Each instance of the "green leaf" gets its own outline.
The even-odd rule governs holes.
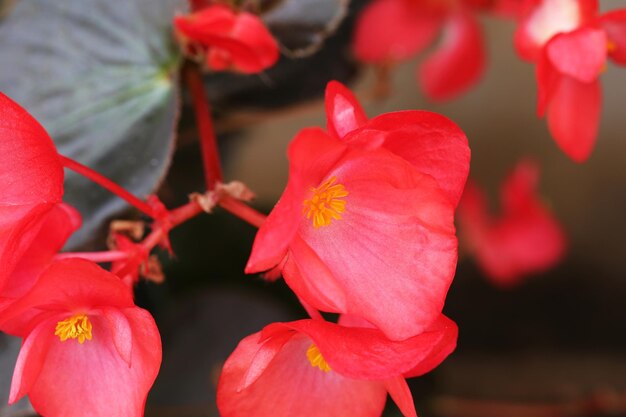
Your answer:
[[[19,2],[0,25],[0,89],[21,104],[41,122],[51,135],[61,153],[95,169],[140,197],[144,197],[153,192],[166,172],[172,155],[179,108],[178,71],[182,58],[172,36],[172,19],[176,12],[185,13],[187,5],[183,0],[127,0],[121,1],[99,0],[30,0]],[[66,172],[66,200],[78,208],[84,216],[84,225],[72,242],[74,246],[90,240],[103,223],[126,206],[123,201],[73,173]]]

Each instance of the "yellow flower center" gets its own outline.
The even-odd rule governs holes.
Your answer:
[[[312,219],[313,225],[316,229],[322,226],[327,226],[331,224],[332,219],[341,220],[341,213],[345,212],[346,201],[342,199],[349,194],[342,184],[335,184],[336,178],[337,177],[333,176],[318,187],[312,187],[310,191],[313,193],[312,197],[303,202],[304,207],[302,212],[306,214],[306,219]]]
[[[308,349],[306,353],[308,359],[312,367],[316,367],[325,372],[329,372],[331,369],[327,362],[324,359],[316,345],[312,344]]]
[[[63,342],[69,339],[78,339],[79,344],[83,344],[87,340],[92,340],[92,325],[87,315],[81,314],[77,314],[65,320],[57,322],[55,334]]]

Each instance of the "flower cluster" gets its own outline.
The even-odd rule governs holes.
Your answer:
[[[26,394],[37,412],[48,417],[96,416],[138,417],[142,415],[147,394],[156,376],[161,360],[160,337],[155,323],[150,314],[134,305],[132,289],[116,276],[92,262],[81,259],[54,260],[54,257],[74,230],[80,226],[80,216],[73,208],[61,202],[64,176],[60,158],[49,136],[34,118],[7,97],[0,94],[0,215],[2,232],[0,236],[0,330],[23,339],[12,381],[9,402],[14,403]]]
[[[516,14],[518,7],[517,2],[510,0],[487,1],[467,0],[438,1],[426,0],[375,0],[362,13],[357,24],[353,47],[356,57],[363,62],[378,64],[390,64],[407,59],[419,53],[433,43],[439,32],[443,32],[442,40],[436,50],[420,65],[417,76],[421,88],[430,100],[445,100],[453,98],[464,92],[479,81],[484,71],[486,54],[481,27],[475,16],[479,11],[501,14]]]
[[[599,16],[597,0],[534,0],[526,2],[524,13],[515,37],[515,45],[520,57],[537,65],[536,77],[539,88],[538,105],[538,116],[546,115],[549,129],[559,147],[573,160],[583,162],[591,155],[597,136],[600,118],[602,96],[599,78],[605,68],[608,57],[621,66],[626,64],[626,9],[615,10]]]
[[[251,273],[278,269],[290,287],[309,310],[312,319],[271,325],[243,340],[225,364],[218,388],[218,406],[224,417],[237,417],[251,414],[281,416],[297,414],[303,416],[376,416],[381,414],[387,391],[406,416],[415,416],[413,401],[404,378],[423,374],[438,365],[456,346],[457,326],[441,313],[446,295],[456,270],[457,246],[453,217],[468,174],[470,154],[465,134],[445,117],[425,111],[407,111],[384,114],[369,120],[350,91],[337,82],[330,82],[326,92],[327,130],[312,128],[302,130],[291,143],[288,152],[290,164],[289,181],[281,198],[258,232],[246,270]],[[337,324],[325,321],[317,310],[341,314]]]

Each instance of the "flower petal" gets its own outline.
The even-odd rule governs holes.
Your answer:
[[[400,111],[381,115],[372,119],[362,128],[346,138],[347,143],[352,144],[367,142],[373,143],[390,151],[411,163],[418,171],[431,176],[436,180],[439,186],[448,196],[451,202],[456,206],[462,194],[469,170],[470,154],[467,138],[461,129],[453,122],[445,117],[435,113],[426,111]]]
[[[447,317],[440,315],[427,330],[417,335],[401,341],[391,341],[377,328],[349,327],[320,320],[302,320],[286,323],[275,323],[268,326],[263,330],[262,335],[275,337],[286,329],[291,329],[308,336],[319,349],[326,361],[332,369],[347,377],[356,379],[381,380],[408,373],[412,376],[421,375],[431,370],[444,360],[455,348],[458,331],[456,324]]]
[[[407,162],[384,150],[361,152],[353,149],[326,177],[337,177],[337,183],[344,185],[349,194],[346,198],[346,207],[340,219],[325,227],[317,228],[303,215],[298,233],[328,268],[342,292],[338,294],[323,294],[332,300],[345,294],[346,302],[345,309],[338,305],[333,311],[360,316],[377,326],[392,339],[404,339],[421,332],[440,314],[446,293],[454,274],[456,262],[456,237],[452,218],[454,209],[432,178],[419,173]],[[290,252],[297,261],[302,278],[311,283],[316,281],[317,259],[298,252],[297,248],[291,247]],[[318,309],[323,308],[312,301],[304,299]]]
[[[246,273],[251,273],[269,270],[279,264],[286,254],[287,248],[296,232],[302,217],[303,203],[308,188],[319,183],[323,176],[337,161],[346,151],[346,146],[336,139],[331,138],[322,130],[318,128],[310,128],[301,130],[289,146],[288,153],[290,164],[289,182],[282,196],[258,232],[254,242],[251,254],[245,269]]]
[[[133,307],[123,310],[131,326],[134,340],[130,365],[120,356],[113,340],[114,329],[109,327],[109,321],[103,317],[91,316],[93,338],[81,344],[72,339],[62,342],[52,333],[40,336],[50,338],[47,355],[39,375],[28,394],[33,406],[38,413],[50,417],[80,417],[88,415],[95,417],[141,417],[148,392],[157,374],[161,355],[160,342],[156,326],[148,313],[137,308]]]
[[[367,121],[367,117],[360,104],[352,92],[342,84],[336,81],[330,81],[326,87],[325,100],[327,123],[327,129],[330,135],[338,138],[342,138],[350,132],[363,125]]]
[[[450,16],[445,23],[443,41],[437,50],[423,62],[419,69],[418,80],[421,87],[429,99],[439,101],[450,99],[464,92],[478,82],[483,74],[485,66],[485,53],[481,28],[473,16],[468,13],[461,12]]]
[[[588,83],[595,81],[599,76],[606,64],[607,52],[607,38],[605,32],[601,29],[596,29],[589,27],[585,27],[566,34],[560,34],[555,36],[547,45],[547,55],[556,69],[561,73],[569,76],[581,82]]]
[[[66,311],[67,312],[93,309],[103,307],[114,307],[121,308],[134,306],[131,290],[114,275],[91,262],[83,259],[74,258],[55,262],[46,269],[40,276],[35,286],[26,294],[3,312],[0,322],[0,328],[10,334],[25,336],[35,324],[41,320],[42,315],[48,315],[52,312]]]
[[[609,55],[617,64],[626,65],[626,9],[620,9],[618,10],[613,10],[601,16],[599,22],[606,32],[609,42]]]
[[[593,150],[597,137],[599,127],[602,95],[600,82],[596,81],[589,83],[584,83],[567,76],[561,76],[547,110],[548,127],[553,137],[563,152],[576,162],[584,162],[590,155]]]
[[[566,33],[582,26],[594,17],[597,11],[597,0],[526,0],[524,7],[524,17],[515,34],[515,45],[518,53],[522,59],[533,62],[540,59],[542,49],[552,37],[560,33]]]
[[[52,260],[54,255],[61,250],[67,240],[80,225],[81,220],[78,211],[66,204],[61,203],[53,206],[42,218],[42,224],[36,236],[32,239],[32,243],[22,256],[11,275],[6,286],[2,292],[4,297],[17,298],[25,294],[34,284],[39,275]]]
[[[28,393],[37,379],[45,362],[50,342],[54,341],[48,336],[54,333],[56,322],[49,320],[43,322],[33,329],[33,330],[23,341],[15,367],[12,380],[9,398],[9,404],[15,403]]]
[[[238,391],[239,383],[251,365],[260,340],[260,332],[243,339],[224,365],[218,387],[217,402],[221,417],[247,417],[253,415],[259,417],[316,417],[322,415],[328,417],[342,417],[348,415],[352,417],[379,417],[383,410],[386,398],[386,390],[382,382],[351,380],[333,371],[325,372],[311,365],[306,353],[311,344],[311,340],[302,335],[295,334],[282,348],[262,374],[254,383],[244,390]]]
[[[0,92],[0,206],[48,203],[60,203],[63,192],[63,169],[57,152],[52,141],[44,129],[35,119],[16,103]]]
[[[382,63],[405,60],[418,53],[432,42],[441,24],[441,16],[437,13],[432,13],[427,8],[421,7],[410,1],[402,0],[375,0],[360,15],[357,23],[353,46],[354,52],[358,60],[370,63]]]
[[[406,417],[417,417],[417,415],[412,395],[404,377],[398,376],[384,381],[386,389],[402,413]]]

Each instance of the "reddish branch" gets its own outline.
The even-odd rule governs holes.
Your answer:
[[[205,91],[201,73],[198,66],[194,64],[190,64],[185,67],[184,74],[185,80],[192,98],[200,140],[202,158],[207,189],[212,190],[216,184],[223,181],[220,161],[211,113],[211,108]]]

